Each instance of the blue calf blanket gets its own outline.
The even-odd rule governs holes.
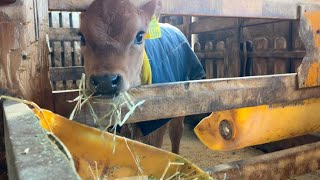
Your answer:
[[[160,24],[162,37],[157,39],[146,39],[145,46],[146,52],[150,63],[152,74],[152,84],[172,82],[193,80],[197,80],[201,79],[205,77],[205,73],[203,68],[200,62],[195,54],[192,50],[188,41],[184,35],[180,30],[173,26],[168,24]],[[167,123],[171,119],[163,119],[159,120],[142,122],[137,123],[138,127],[140,128],[143,135],[147,135]]]

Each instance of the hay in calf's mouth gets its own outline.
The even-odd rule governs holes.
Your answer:
[[[72,112],[69,118],[69,119],[73,120],[76,114],[80,112],[82,109],[83,105],[87,104],[91,115],[92,115],[94,122],[95,123],[101,128],[102,128],[101,122],[108,120],[109,120],[109,124],[107,127],[103,127],[105,129],[111,127],[112,123],[115,123],[112,125],[117,126],[117,125],[121,127],[129,118],[134,112],[135,111],[137,107],[141,106],[145,101],[145,100],[140,101],[136,103],[134,103],[130,95],[126,92],[122,92],[117,96],[113,98],[112,102],[105,102],[107,103],[105,104],[110,106],[105,109],[107,109],[105,113],[102,117],[98,117],[91,103],[90,104],[90,99],[94,97],[94,93],[91,93],[90,96],[86,90],[85,75],[86,74],[82,74],[82,76],[79,87],[79,96],[74,99],[74,100],[68,102],[77,102],[75,107]],[[127,108],[129,110],[122,119],[122,110],[123,108]]]
[[[82,74],[79,87],[79,96],[73,100],[68,102],[76,102],[76,105],[71,114],[69,119],[73,120],[76,114],[80,113],[83,106],[87,104],[87,106],[92,117],[93,117],[94,123],[98,125],[101,130],[107,131],[113,124],[113,128],[111,130],[116,136],[116,127],[120,127],[124,125],[137,108],[143,104],[144,104],[145,100],[142,100],[136,103],[134,103],[130,95],[126,92],[122,92],[117,96],[113,98],[112,102],[106,102],[106,105],[110,105],[106,109],[106,111],[102,117],[98,117],[98,116],[89,100],[94,97],[94,93],[88,94],[88,91],[86,91],[86,78],[85,74]],[[128,111],[122,119],[122,109],[127,107]],[[102,121],[108,121],[108,125],[104,127]],[[114,138],[114,147],[113,152],[115,152],[115,135]]]

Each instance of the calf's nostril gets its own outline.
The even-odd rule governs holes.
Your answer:
[[[118,93],[121,89],[122,82],[123,80],[121,75],[117,74],[106,74],[102,75],[93,75],[91,76],[89,81],[91,90],[99,94],[107,94],[114,95]]]
[[[117,74],[119,75],[115,75],[112,79],[111,82],[113,87],[119,86],[122,80],[121,75]]]
[[[95,77],[91,77],[90,80],[91,85],[96,86],[98,85],[98,82],[96,78]]]

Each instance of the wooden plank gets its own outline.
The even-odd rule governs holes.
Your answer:
[[[205,63],[206,67],[205,66],[206,72],[206,78],[209,79],[213,79],[214,77],[214,61],[213,63],[212,59],[205,59]],[[208,52],[213,51],[213,46],[212,42],[207,42],[205,45],[205,51]]]
[[[237,18],[214,18],[210,17],[212,18],[207,18],[194,22],[190,24],[190,32],[191,34],[195,34],[213,31],[229,29],[232,29],[235,23],[236,19]],[[77,28],[49,28],[49,36],[50,40],[57,41],[80,41],[80,36],[78,35],[79,29]],[[271,23],[279,22],[283,22],[279,20],[252,19],[247,19],[249,20],[244,21],[242,27],[247,27],[255,25]],[[177,28],[184,32],[186,29],[186,25],[177,25]]]
[[[261,52],[250,52],[246,55],[249,57],[254,58],[282,58],[287,59],[285,58],[301,59],[305,56],[306,52],[304,51],[290,51],[292,52],[284,51],[263,51]],[[219,59],[224,57],[224,52],[196,52],[196,54],[198,57],[199,58],[215,59]]]
[[[222,30],[231,29],[233,28],[236,21],[236,18],[215,18],[209,17],[211,18],[207,18],[191,23],[189,33],[193,34],[197,34],[207,32]],[[80,41],[80,36],[78,35],[79,29],[77,28],[49,28],[49,36],[50,40],[57,41]],[[270,23],[283,22],[283,20],[276,20],[256,19],[246,19],[241,26],[242,27],[247,27],[257,25],[266,24]],[[184,24],[180,25],[177,25],[177,28],[181,30],[183,32],[185,32],[188,26]]]
[[[56,51],[55,42],[49,39],[49,43],[50,47],[49,49],[50,55],[49,61],[50,59],[50,67],[55,67],[55,62],[56,56],[55,49]],[[55,16],[53,12],[49,12],[49,27],[48,31],[49,33],[49,29],[53,27],[53,22],[54,18],[53,17]],[[52,90],[56,90],[57,89],[56,87],[56,83],[55,81],[51,81],[51,84]]]
[[[272,67],[269,69],[272,69],[272,73],[275,74],[280,74],[289,73],[290,69],[290,59],[286,58],[270,58],[270,59],[272,62]],[[284,37],[274,38],[274,51],[285,51],[288,49],[287,46],[287,41]]]
[[[275,75],[237,78],[205,80],[173,83],[160,84],[131,89],[128,93],[132,95],[134,102],[145,100],[145,102],[139,110],[138,108],[128,122],[135,122],[182,116],[205,113],[216,111],[267,104],[282,103],[289,103],[310,98],[320,97],[320,88],[300,89],[297,88],[297,74],[287,74],[283,75]],[[102,117],[106,112],[106,99],[94,98],[92,104],[99,117]],[[90,113],[85,110],[78,116],[78,120],[89,125],[94,125]]]
[[[56,67],[50,68],[49,72],[49,76],[51,81],[56,81],[73,80],[77,80],[81,79],[82,72],[83,74],[84,72],[84,67],[82,66],[75,66],[73,67]]]
[[[213,31],[228,29],[232,29],[237,19],[235,18],[218,18],[208,17],[194,22],[190,24],[190,29],[191,33],[196,34]],[[242,25],[240,26],[245,27],[247,27],[257,25],[273,23],[284,21],[285,20],[279,20],[261,19],[245,19]]]
[[[78,35],[79,29],[77,28],[49,28],[49,39],[52,41],[80,41],[80,36]]]
[[[267,60],[269,57],[264,58],[260,57],[257,57],[253,59],[253,65],[252,63],[253,69],[253,75],[267,75],[268,73],[268,64]],[[269,40],[266,38],[256,38],[254,41],[254,51],[259,52],[264,52],[268,50],[269,44]]]
[[[64,65],[65,57],[65,53],[64,42],[62,41],[55,41],[54,43],[56,48],[54,50],[55,55],[56,53],[55,66],[56,67],[63,67]],[[54,26],[57,27],[62,28],[64,27],[63,14],[65,12],[55,12],[52,14],[56,14],[56,18],[54,22]],[[65,90],[66,88],[66,82],[64,81],[59,81],[61,82],[56,82],[56,88],[59,90]]]
[[[251,76],[253,73],[253,58],[248,55],[249,53],[253,53],[253,42],[249,41],[246,41],[245,48],[246,48],[245,52],[245,54],[246,52],[245,57],[247,57],[246,63],[246,67],[245,74],[247,76]]]
[[[257,179],[265,180],[272,179],[289,179],[293,177],[309,173],[318,170],[320,166],[320,142],[316,142],[318,143],[309,144],[293,148],[272,153],[263,155],[245,160],[237,161],[225,164],[218,165],[208,170],[211,177],[218,179],[224,179],[225,175],[228,180],[233,180],[244,179],[242,180]]]
[[[224,60],[226,57],[226,51],[227,51],[225,47],[225,43],[222,41],[221,41],[216,44],[216,51],[223,53],[224,56],[222,58],[215,61],[215,78],[223,78],[224,76],[224,70],[225,72],[224,65]]]
[[[6,6],[0,7],[0,75],[1,73],[0,86],[1,89],[8,89],[11,93],[34,102],[40,106],[48,109],[52,109],[52,101],[50,83],[48,76],[49,65],[48,58],[48,47],[46,41],[46,35],[48,27],[48,6],[47,1],[24,0],[23,2],[16,3]]]
[[[218,59],[223,59],[224,57],[224,52],[196,52],[197,57],[201,59],[204,58],[213,60]]]
[[[202,19],[194,22],[190,24],[190,32],[193,34],[198,34],[200,33],[213,31],[225,29],[230,29],[234,26],[235,18],[219,18],[207,17],[209,18]]]
[[[289,52],[285,51],[263,51],[261,52],[250,52],[248,53],[248,57],[257,58],[286,58],[301,59],[305,56],[306,52],[304,51],[293,51]]]
[[[81,78],[81,74],[84,72],[84,68],[80,66],[75,66],[77,67],[61,68],[50,68],[50,80],[52,81],[73,80],[78,80]],[[260,52],[248,52],[247,55],[250,58],[276,58],[285,59],[285,58],[302,59],[305,55],[305,51],[294,51],[290,52],[284,51],[262,51]],[[196,52],[196,56],[197,55],[199,59],[206,59],[212,61],[216,61],[224,58],[224,52]]]
[[[85,11],[93,1],[94,0],[66,0],[68,1],[62,0],[48,0],[49,4],[49,11]]]
[[[73,63],[72,55],[72,51],[71,42],[69,41],[63,41],[63,49],[64,55],[62,65],[62,67],[71,67]],[[70,28],[70,23],[71,25],[70,19],[70,15],[69,17],[70,12],[63,12],[62,15],[62,20],[63,24],[62,24],[64,28]],[[67,80],[68,81],[64,81],[66,89],[73,89],[73,81]]]
[[[241,28],[242,20],[241,18],[237,18],[234,24],[233,31],[234,32],[234,36],[230,38],[227,38],[226,43],[226,48],[227,54],[226,52],[227,57],[225,61],[225,77],[239,77],[240,75],[241,68],[240,51],[240,44]]]
[[[265,18],[288,19],[298,19],[298,9],[297,2],[300,0],[282,0],[280,4],[279,1],[273,0],[189,0],[187,4],[184,0],[162,0],[162,14],[173,15],[180,15],[203,16],[211,16],[234,17],[250,17]],[[94,1],[92,0],[49,0],[49,10],[54,11],[85,11],[89,5]],[[143,0],[138,0],[133,3],[138,4],[142,4]]]

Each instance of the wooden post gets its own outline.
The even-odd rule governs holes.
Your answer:
[[[226,46],[227,52],[224,64],[225,73],[224,76],[227,77],[239,77],[240,75],[240,71],[241,67],[240,62],[240,40],[241,32],[240,34],[241,28],[241,21],[243,21],[239,18],[237,18],[235,22],[233,30],[234,32],[234,36],[230,38],[227,38],[226,42]]]
[[[209,79],[213,79],[214,77],[214,60],[212,58],[208,58],[208,60],[207,58],[205,62],[206,66],[206,78]],[[211,52],[213,52],[213,46],[212,42],[207,42],[205,45],[205,51],[206,53]]]
[[[52,94],[48,74],[49,67],[48,54],[48,47],[46,43],[46,35],[48,28],[48,1],[44,0],[17,0],[17,2],[8,6],[0,6],[0,77],[0,89],[8,89],[9,91],[25,99],[33,101],[43,108],[52,109]]]
[[[245,76],[252,76],[253,74],[253,58],[248,56],[248,54],[253,52],[253,42],[249,41],[246,41],[246,47],[245,45],[246,50],[245,53],[246,51],[246,56],[244,56],[248,59],[246,59],[246,63]]]

